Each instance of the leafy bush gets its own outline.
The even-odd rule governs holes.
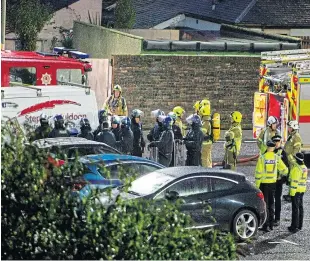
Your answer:
[[[97,195],[93,195],[82,202],[77,201],[72,195],[71,186],[63,176],[74,178],[82,174],[82,169],[77,161],[59,168],[48,166],[46,153],[31,145],[25,146],[22,135],[11,135],[10,139],[4,138],[10,135],[10,129],[2,127],[1,164],[2,221],[1,225],[2,231],[2,259],[128,259],[146,259],[150,260],[173,259],[235,259],[235,247],[233,239],[230,235],[222,235],[212,230],[208,231],[192,230],[184,229],[192,223],[190,217],[178,211],[178,204],[174,205],[167,202],[159,207],[146,201],[124,201],[119,197],[113,205],[106,208],[97,203]],[[80,202],[83,207],[83,218],[76,210],[81,208]],[[125,186],[125,190],[130,182],[129,178]]]

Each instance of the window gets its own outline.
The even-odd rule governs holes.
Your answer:
[[[174,177],[163,173],[157,172],[152,172],[150,173],[145,175],[133,181],[131,185],[130,190],[140,195],[148,195],[153,193],[174,179]]]
[[[230,189],[234,187],[235,185],[236,184],[232,182],[227,180],[216,178],[212,178],[212,191],[217,191]]]
[[[210,180],[210,178],[206,177],[195,177],[193,178],[185,179],[178,182],[168,188],[157,196],[156,199],[158,198],[162,198],[164,197],[166,192],[169,191],[174,191],[178,192],[180,197],[184,197],[197,194],[206,193],[211,191]]]
[[[36,85],[36,68],[34,67],[11,67],[10,70],[10,86],[14,85],[19,84]]]
[[[66,82],[66,83],[70,82],[71,83],[82,84],[82,73],[81,69],[57,69],[57,81]]]
[[[137,164],[138,172],[140,175],[141,173],[141,176],[157,170],[161,168],[155,166],[144,164]]]

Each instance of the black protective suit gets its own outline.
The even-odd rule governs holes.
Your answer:
[[[172,125],[172,129],[174,136],[174,141],[177,142],[182,142],[183,138],[182,133],[180,127],[175,124]],[[173,148],[172,159],[170,165],[169,165],[170,167],[174,166],[174,146]]]
[[[47,124],[41,124],[41,126],[37,127],[34,132],[33,136],[31,137],[31,141],[37,140],[40,139],[48,138],[49,134],[52,130],[50,126]]]
[[[133,117],[131,120],[131,129],[133,133],[134,140],[133,141],[133,148],[132,155],[142,157],[143,151],[144,153],[145,144],[142,127],[141,123],[136,123],[135,119]]]
[[[147,135],[147,138],[150,142],[159,140],[164,129],[163,130],[163,126],[161,122],[157,122],[155,125],[150,131]]]
[[[117,128],[111,128],[111,130],[115,136],[116,141],[120,141],[121,130],[118,126]]]
[[[132,130],[129,128],[131,127],[122,127],[120,133],[120,141],[117,141],[117,147],[121,153],[122,152],[123,154],[127,154],[131,155],[133,148],[134,136]]]
[[[77,135],[79,136],[78,137],[84,138],[90,140],[94,140],[94,136],[93,133],[92,133],[90,128],[85,127],[81,127],[81,133]]]
[[[193,123],[191,128],[184,139],[184,142],[187,149],[187,153],[186,166],[197,166],[201,165],[201,152],[202,144],[204,137],[204,136],[203,132],[202,132],[199,124]]]
[[[50,138],[65,137],[70,137],[70,134],[68,130],[63,127],[64,128],[57,128],[51,129],[53,130],[49,133],[48,137]]]
[[[150,147],[154,146],[157,147],[158,147],[158,159],[159,163],[167,167],[169,167],[170,164],[172,159],[172,155],[174,143],[174,135],[172,129],[168,128],[165,128],[161,135],[159,140],[158,141],[154,141],[150,143]]]
[[[107,123],[102,123],[102,129],[97,135],[95,138],[95,141],[101,142],[106,144],[114,148],[116,148],[116,141],[115,136],[111,130],[109,128],[109,124]]]

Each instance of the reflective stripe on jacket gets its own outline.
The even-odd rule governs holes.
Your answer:
[[[307,179],[308,171],[307,167],[303,164],[304,165],[299,165],[296,163],[295,163],[292,168],[290,174],[291,178],[290,182],[289,195],[294,197],[297,192],[302,193],[306,192]]]
[[[259,188],[261,183],[275,183],[277,179],[278,175],[283,176],[287,175],[288,171],[288,169],[279,156],[277,155],[273,152],[266,152],[266,153],[260,156],[257,163],[255,173],[255,186]]]

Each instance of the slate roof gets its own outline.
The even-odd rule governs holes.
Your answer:
[[[212,10],[212,0],[132,0],[136,11],[136,23],[133,28],[151,28],[180,14],[184,14],[188,16],[201,19],[220,23],[237,24],[244,24],[259,25],[264,24],[268,26],[299,27],[310,27],[310,0],[220,0],[222,1],[215,0],[216,5],[215,10]]]
[[[235,23],[236,20],[240,15],[249,5],[254,0],[223,0],[220,2],[216,1],[216,6],[215,10],[212,10],[212,0],[134,0],[133,3],[136,10],[136,23],[133,28],[150,28],[174,17],[180,14],[185,14],[189,16],[205,19],[216,22],[224,22]]]
[[[244,24],[256,24],[261,25],[262,23],[267,26],[288,27],[310,27],[310,0],[256,0],[256,3],[242,20],[241,23]]]

